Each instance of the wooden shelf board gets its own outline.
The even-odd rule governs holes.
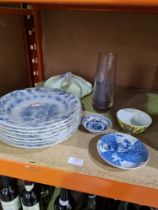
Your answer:
[[[155,139],[158,135],[158,123],[156,109],[158,102],[158,95],[155,93],[149,94],[141,91],[129,90],[125,91],[119,90],[116,99],[116,106],[107,114],[113,121],[113,129],[120,130],[115,120],[114,114],[121,106],[126,107],[130,105],[141,109],[146,108],[153,118],[153,125],[145,132],[138,137],[145,143],[146,143],[150,153],[150,160],[148,164],[137,170],[123,170],[112,167],[105,163],[99,156],[96,150],[96,144],[99,136],[85,132],[82,127],[68,140],[48,148],[30,150],[11,147],[1,142],[0,145],[0,174],[43,183],[73,189],[79,191],[91,193],[137,203],[151,206],[158,207],[158,201],[157,197],[158,191],[158,166],[157,162],[158,158],[158,144]],[[68,164],[68,159],[70,156],[79,158],[84,160],[83,166],[76,166]],[[85,107],[90,110],[91,106],[86,102],[90,100],[90,96],[89,98],[85,98]]]

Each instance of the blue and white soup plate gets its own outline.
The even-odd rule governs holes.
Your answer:
[[[51,122],[54,125],[58,123],[64,122],[74,117],[79,114],[81,107],[79,99],[68,92],[56,89],[40,88],[26,88],[28,89],[13,91],[0,98],[0,124],[16,128],[32,128],[32,127],[36,128],[49,126]]]
[[[82,119],[82,124],[85,129],[92,133],[102,133],[106,131],[112,127],[112,122],[106,117],[100,114],[88,114],[90,115],[85,115]]]
[[[118,132],[116,133],[112,133],[105,135],[101,136],[97,144],[97,149],[99,154],[103,160],[113,166],[123,169],[135,169],[141,167],[146,164],[149,160],[149,153],[146,147],[141,141],[134,137],[130,135]]]

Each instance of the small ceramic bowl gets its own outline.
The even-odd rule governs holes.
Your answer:
[[[85,129],[92,133],[103,133],[108,130],[108,129],[112,127],[112,122],[106,117],[100,114],[91,114],[84,116],[82,119],[82,124]]]
[[[126,109],[122,109],[117,112],[117,116],[118,122],[124,131],[128,133],[135,134],[144,132],[151,124],[152,122],[152,118],[146,113],[142,111],[136,109],[130,108],[124,108]]]

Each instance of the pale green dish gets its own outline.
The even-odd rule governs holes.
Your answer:
[[[62,75],[60,75],[54,76],[50,78],[44,82],[44,86],[50,88],[56,88],[60,89],[65,90],[71,93],[79,98],[81,98],[91,93],[92,91],[92,84],[87,81],[81,77],[73,74],[70,72],[67,73]]]

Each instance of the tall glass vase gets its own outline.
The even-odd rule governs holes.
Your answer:
[[[96,74],[95,78],[93,91],[92,98],[92,103],[93,107],[96,111],[105,112],[109,110],[112,107],[113,103],[113,95],[115,83],[115,79],[117,64],[117,55],[113,53],[100,53],[98,59]]]

